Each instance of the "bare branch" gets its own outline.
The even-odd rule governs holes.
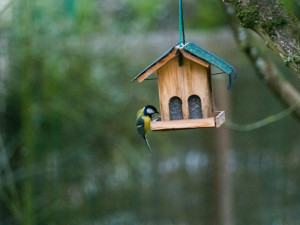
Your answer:
[[[234,33],[236,39],[240,47],[248,57],[250,60],[257,73],[264,82],[280,99],[286,106],[291,107],[300,100],[300,94],[296,88],[287,80],[284,77],[278,69],[276,65],[265,55],[261,52],[259,46],[255,45],[251,36],[247,30],[243,28],[241,28],[234,14],[234,10],[229,6],[227,6],[226,9],[230,24]],[[297,104],[293,113],[300,121],[300,104]]]
[[[234,8],[238,17],[241,21],[241,25],[245,28],[249,28],[256,32],[265,42],[268,47],[278,54],[286,65],[299,74],[300,72],[300,27],[296,18],[285,10],[279,0],[225,0],[225,2],[230,2]]]

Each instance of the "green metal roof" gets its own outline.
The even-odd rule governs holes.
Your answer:
[[[158,62],[169,54],[174,48],[183,49],[193,55],[210,63],[218,68],[225,73],[229,75],[229,80],[228,89],[231,89],[232,85],[232,81],[236,79],[236,73],[233,67],[223,60],[206,50],[192,43],[187,43],[186,45],[180,46],[177,45],[169,49],[151,64],[137,75],[135,78],[133,78],[131,82],[135,81],[138,77],[145,73],[148,69],[155,65]]]
[[[183,48],[187,51],[196,56],[203,59],[217,67],[224,72],[228,74],[232,73],[233,69],[233,67],[220,58],[211,53],[204,49],[192,43],[187,43]]]

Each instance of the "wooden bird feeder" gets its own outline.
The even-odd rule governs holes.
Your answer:
[[[181,0],[179,0],[179,16],[180,20],[179,25],[179,33],[180,39],[179,44],[171,48],[136,76],[132,81],[142,82],[155,72],[157,72],[159,99],[160,104],[161,120],[151,122],[151,130],[166,130],[183,129],[207,127],[220,127],[225,121],[225,111],[214,111],[213,96],[211,78],[211,65],[215,66],[225,73],[229,75],[229,90],[231,87],[232,75],[235,79],[235,73],[234,68],[220,58],[200,47],[192,43],[185,43],[183,27]]]

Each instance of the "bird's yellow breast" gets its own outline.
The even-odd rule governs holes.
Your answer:
[[[142,116],[142,117],[144,121],[144,126],[145,134],[150,130],[150,126],[151,118],[148,116]]]

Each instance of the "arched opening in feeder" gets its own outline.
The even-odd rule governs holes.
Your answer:
[[[182,101],[179,97],[175,96],[171,98],[169,104],[170,120],[181,120],[183,119],[182,106]]]
[[[191,95],[188,99],[189,113],[189,119],[199,119],[203,117],[202,113],[202,109],[201,100],[199,96],[195,95]]]

